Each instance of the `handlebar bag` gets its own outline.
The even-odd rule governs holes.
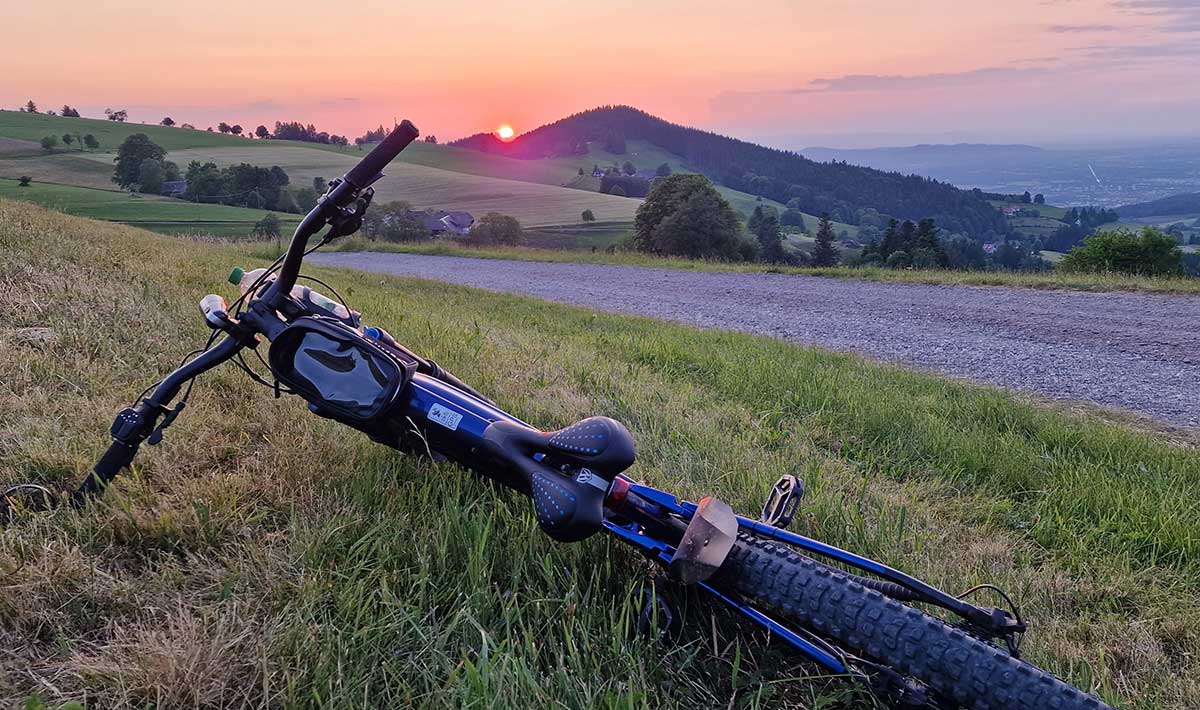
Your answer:
[[[315,406],[317,413],[350,423],[366,423],[386,413],[396,401],[402,389],[411,380],[417,364],[404,358],[337,320],[318,316],[306,316],[294,320],[272,341],[269,352],[269,365],[276,379]]]

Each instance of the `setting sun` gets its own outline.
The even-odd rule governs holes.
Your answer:
[[[512,139],[515,135],[514,130],[510,125],[505,124],[499,127],[496,132],[500,139],[507,141]]]

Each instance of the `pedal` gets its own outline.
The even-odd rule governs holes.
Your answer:
[[[672,605],[664,599],[662,590],[652,582],[643,588],[635,603],[638,610],[637,633],[667,645],[672,645],[679,634],[681,624]]]
[[[790,524],[799,508],[800,502],[804,494],[804,486],[802,481],[793,475],[783,475],[773,486],[768,496],[760,517],[760,521],[777,528],[784,529]]]

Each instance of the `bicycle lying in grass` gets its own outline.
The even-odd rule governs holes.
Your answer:
[[[1020,640],[1027,626],[1003,592],[986,584],[955,597],[881,563],[786,530],[798,507],[803,486],[787,475],[774,486],[759,520],[742,517],[714,497],[692,503],[634,481],[624,473],[635,462],[635,440],[623,425],[607,417],[590,417],[557,431],[543,432],[515,418],[440,366],[409,351],[383,330],[362,327],[360,316],[345,305],[297,284],[303,260],[312,250],[359,229],[382,169],[419,134],[406,120],[343,178],[336,180],[298,227],[285,254],[268,268],[234,277],[244,291],[232,305],[216,294],[203,297],[199,309],[213,333],[205,347],[118,414],[111,430],[113,442],[71,500],[78,507],[100,492],[133,460],[142,442],[156,444],[185,407],[195,377],[231,359],[260,383],[306,400],[312,412],[363,432],[374,441],[402,451],[448,459],[531,498],[538,526],[557,542],[576,542],[603,531],[638,549],[665,569],[667,578],[681,585],[693,585],[830,671],[862,678],[883,698],[897,707],[1059,709],[1097,709],[1109,706],[1020,659]],[[21,503],[34,501],[45,490],[19,485],[0,497],[0,523]],[[270,342],[266,360],[273,382],[256,375],[243,360],[243,350],[258,348],[263,337]],[[999,594],[1012,610],[977,606],[964,598],[984,588]],[[309,240],[324,230],[317,245],[309,249]]]

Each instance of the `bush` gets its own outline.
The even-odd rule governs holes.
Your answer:
[[[1129,230],[1101,232],[1086,238],[1082,245],[1069,252],[1059,264],[1058,268],[1068,272],[1112,272],[1135,275],[1158,276],[1180,276],[1184,274],[1183,255],[1174,238],[1151,227],[1146,227],[1140,234]]]
[[[490,244],[514,246],[521,244],[524,238],[523,230],[518,220],[513,217],[494,212],[489,212],[482,217],[470,231],[470,237],[472,241],[482,244]]]
[[[640,251],[667,255],[736,261],[754,259],[758,250],[757,241],[742,234],[736,213],[703,175],[685,174],[658,179],[636,214],[634,246]]]
[[[256,236],[267,238],[276,238],[280,236],[282,224],[278,216],[273,213],[268,213],[254,225],[253,232]]]
[[[583,222],[591,222],[596,221],[596,217],[591,209],[586,209],[582,212],[581,217]]]
[[[18,182],[19,187],[28,187],[33,179],[29,176],[23,176],[25,175],[19,177]]]
[[[888,268],[909,268],[912,264],[912,259],[907,252],[902,250],[894,252],[887,257],[885,264]]]
[[[59,140],[57,136],[52,135],[43,137],[40,141],[40,145],[44,150],[51,151],[58,145]]]

